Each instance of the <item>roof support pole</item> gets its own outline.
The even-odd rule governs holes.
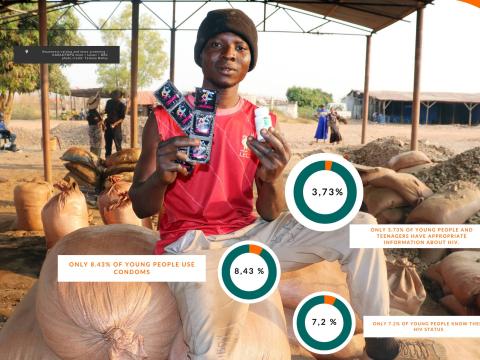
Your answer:
[[[173,83],[174,82],[175,74],[175,58],[176,36],[176,28],[175,24],[176,20],[176,0],[173,0],[173,5],[172,24],[171,31],[170,52],[170,79]]]
[[[44,63],[40,63],[41,96],[42,129],[42,137],[44,168],[44,177],[47,182],[52,182],[52,169],[50,149],[50,125],[49,110],[48,97],[49,89],[48,68],[48,64]],[[40,46],[47,46],[47,17],[46,6],[47,8],[46,0],[39,0],[38,3],[39,25],[39,30]]]
[[[368,122],[369,94],[369,88],[370,66],[371,40],[371,35],[366,36],[366,51],[365,70],[364,87],[363,110],[362,131],[361,140],[361,144],[365,144],[366,140],[366,130]]]
[[[137,90],[138,68],[138,47],[139,25],[139,8],[140,0],[132,0],[132,27],[131,50],[131,82],[130,86],[131,90],[130,99],[130,110],[131,122],[130,126],[131,144],[131,148],[137,147],[138,139],[138,105]]]
[[[412,150],[417,150],[418,144],[418,130],[420,110],[420,89],[421,67],[422,44],[423,30],[423,14],[424,8],[419,8],[417,11],[416,36],[415,60],[414,75],[413,103],[412,104],[412,121],[411,142],[410,146]]]
[[[465,103],[464,104],[467,108],[469,110],[469,114],[468,125],[471,126],[472,120],[472,110],[479,104],[467,103],[469,104]]]

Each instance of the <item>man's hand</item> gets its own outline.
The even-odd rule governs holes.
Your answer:
[[[255,154],[260,161],[260,165],[257,170],[255,177],[265,183],[273,183],[281,176],[291,156],[291,151],[286,141],[279,131],[275,130],[273,127],[268,130],[264,129],[260,131],[266,142],[261,142],[251,137],[248,138],[247,145]]]
[[[178,173],[187,176],[189,172],[180,164],[175,162],[176,160],[183,161],[187,161],[187,155],[183,152],[179,151],[179,147],[199,146],[201,142],[197,139],[191,139],[185,136],[176,136],[178,137],[173,137],[166,141],[160,142],[158,143],[156,155],[156,169],[160,182],[165,185],[169,185],[175,181]]]

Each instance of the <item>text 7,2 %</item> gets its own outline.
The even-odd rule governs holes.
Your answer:
[[[327,321],[328,320],[323,318],[321,319],[312,318],[313,323],[312,325],[322,326],[323,325],[328,325]],[[329,319],[329,325],[336,325],[336,319]]]

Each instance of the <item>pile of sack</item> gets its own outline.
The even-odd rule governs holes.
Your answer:
[[[133,172],[140,155],[141,150],[138,148],[130,148],[115,153],[110,156],[105,162],[106,167],[105,172],[105,179],[112,175],[118,175],[122,181],[132,182],[133,176]]]
[[[376,217],[379,224],[396,224],[409,223],[432,224],[455,224],[464,223],[480,209],[480,189],[473,183],[460,180],[448,183],[435,193],[413,174],[424,169],[432,164],[426,155],[419,151],[408,151],[395,156],[388,162],[387,167],[372,167],[360,165],[355,165],[361,176],[364,187],[364,203],[369,213]]]
[[[426,273],[427,277],[436,282],[441,286],[444,295],[439,302],[456,315],[480,315],[480,251],[455,251],[439,262],[430,266]]]

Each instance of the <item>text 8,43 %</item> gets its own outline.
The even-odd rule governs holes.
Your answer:
[[[260,267],[255,270],[255,269],[251,267],[249,268],[235,268],[234,270],[234,274],[239,275],[245,274],[248,275],[252,275],[256,274],[263,275],[264,273],[264,269]]]
[[[315,196],[341,196],[343,195],[343,191],[342,188],[318,188],[314,187],[313,189],[312,187],[312,195]]]

